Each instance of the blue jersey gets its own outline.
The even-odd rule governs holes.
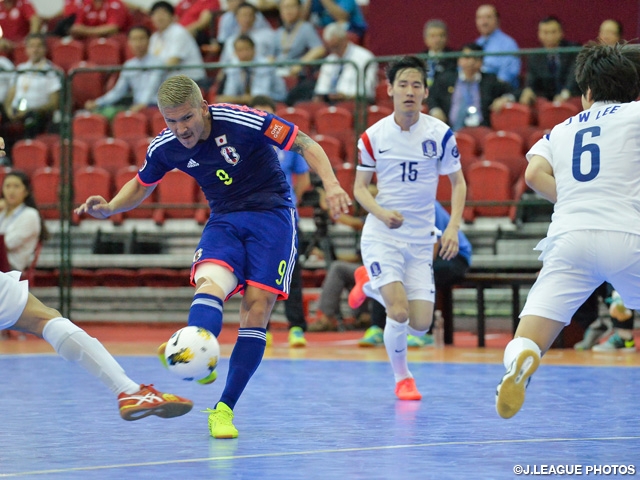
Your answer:
[[[437,200],[435,203],[435,227],[444,232],[450,220],[450,215],[442,205]],[[471,265],[472,245],[466,236],[462,231],[458,231],[459,250],[459,254],[467,260],[468,265]]]
[[[228,104],[209,105],[212,122],[211,132],[208,138],[191,149],[185,148],[169,129],[165,129],[151,142],[143,165],[138,172],[138,181],[147,186],[159,183],[165,173],[176,168],[195,178],[203,191],[213,214],[253,210],[268,210],[279,207],[294,207],[288,183],[272,145],[287,151],[296,139],[298,127],[287,121],[269,113],[244,106]]]

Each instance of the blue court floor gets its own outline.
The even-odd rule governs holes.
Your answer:
[[[582,476],[565,475],[560,478],[584,478],[587,466],[632,465],[640,469],[640,435],[638,419],[640,369],[625,367],[571,367],[542,365],[531,382],[523,410],[511,420],[499,419],[494,408],[494,388],[504,372],[501,364],[412,363],[412,370],[424,398],[421,402],[396,402],[391,371],[387,362],[265,359],[235,409],[239,439],[218,441],[209,437],[204,409],[215,405],[224,384],[228,361],[221,359],[219,380],[214,385],[202,386],[177,380],[160,368],[155,357],[123,356],[117,358],[133,379],[194,399],[195,407],[187,416],[168,420],[151,417],[135,422],[121,421],[113,395],[89,374],[54,355],[1,355],[0,400],[4,412],[0,427],[0,478],[69,479],[251,479],[512,479],[516,465],[540,470],[548,466],[582,466]]]

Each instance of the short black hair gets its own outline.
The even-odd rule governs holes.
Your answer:
[[[149,37],[150,37],[152,33],[150,29],[146,26],[142,24],[138,24],[131,27],[130,27],[127,34],[129,34],[134,31],[136,30],[140,30],[145,32],[148,38]]]
[[[628,44],[624,45],[618,44],[611,46],[589,41],[580,52],[576,58],[575,75],[579,87],[584,96],[590,89],[593,102],[605,101],[624,103],[635,101],[640,95],[640,47]]]
[[[248,104],[249,107],[264,106],[266,105],[272,108],[275,113],[276,108],[276,104],[274,100],[268,96],[264,95],[257,95],[252,98]]]
[[[248,43],[253,47],[251,48],[255,48],[255,43],[253,39],[249,35],[245,34],[241,34],[233,41],[234,46],[239,42],[243,41]]]
[[[559,18],[553,15],[550,15],[543,18],[539,21],[539,24],[544,24],[554,22],[559,24],[562,29],[563,25]]]
[[[171,15],[175,15],[175,9],[173,5],[167,1],[156,1],[152,6],[150,10],[150,14],[153,14],[156,10],[161,9],[168,11]]]
[[[427,76],[428,68],[425,62],[421,58],[414,56],[404,56],[396,61],[389,64],[386,70],[386,75],[390,84],[393,84],[399,72],[406,69],[414,69],[419,71],[422,75],[425,86],[427,85]]]

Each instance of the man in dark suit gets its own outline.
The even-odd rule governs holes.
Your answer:
[[[499,110],[508,102],[515,100],[510,86],[506,83],[501,81],[493,74],[481,72],[482,66],[482,57],[468,55],[475,52],[482,52],[482,48],[476,44],[472,43],[462,47],[462,55],[458,60],[459,71],[445,72],[438,76],[429,92],[427,103],[429,107],[429,114],[449,124],[454,131],[466,126],[471,127],[481,125],[490,126],[490,111]]]
[[[539,97],[552,101],[564,101],[573,96],[580,96],[580,92],[575,79],[575,60],[578,53],[558,53],[552,52],[545,54],[530,55],[527,59],[527,72],[525,86],[520,96],[520,103],[530,105]],[[541,20],[538,25],[538,38],[542,48],[552,49],[579,45],[565,39],[562,24],[558,18],[550,16]]]
[[[426,48],[423,52],[428,55],[427,63],[428,67],[428,75],[427,79],[428,87],[431,87],[436,76],[446,71],[457,71],[457,63],[455,58],[439,58],[438,56],[444,53],[449,53],[453,51],[447,46],[448,38],[448,27],[444,21],[437,19],[431,19],[425,23],[423,34],[423,38]]]

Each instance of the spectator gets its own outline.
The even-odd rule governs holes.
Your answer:
[[[348,31],[355,33],[359,38],[363,37],[367,29],[367,25],[359,6],[355,0],[306,0],[304,6],[304,16],[309,19],[316,27],[323,28],[332,23],[340,23],[348,25]]]
[[[304,62],[322,59],[325,55],[326,51],[322,41],[315,29],[310,23],[303,20],[301,16],[301,0],[281,0],[279,9],[282,26],[276,31],[275,54],[276,61],[299,60]],[[287,75],[295,76],[300,74],[303,67],[299,65],[295,65],[291,67],[287,67]]]
[[[196,40],[198,44],[204,44],[208,42],[209,32],[214,12],[220,11],[220,5],[218,0],[180,0],[175,7],[175,13],[178,19],[178,23],[186,28],[193,36]]]
[[[622,41],[623,28],[621,23],[619,21],[612,19],[608,19],[603,21],[599,28],[599,33],[598,37],[601,42],[607,45],[613,45]]]
[[[514,39],[502,31],[499,27],[499,15],[495,6],[488,4],[479,6],[476,12],[476,26],[481,36],[474,42],[481,46],[486,53],[516,51],[520,49]],[[495,74],[499,79],[509,84],[516,90],[519,86],[519,77],[521,69],[521,61],[519,57],[515,56],[495,56],[489,55],[484,57],[483,72]]]
[[[455,58],[438,58],[438,55],[453,52],[447,45],[448,39],[448,28],[445,22],[437,19],[433,19],[426,22],[424,28],[423,37],[426,48],[423,53],[425,53],[429,56],[427,60],[428,72],[428,87],[430,88],[438,75],[446,71],[457,71],[457,63]]]
[[[44,36],[40,34],[30,34],[26,40],[26,52],[29,60],[18,65],[10,88],[5,101],[5,110],[10,121],[23,124],[26,138],[32,138],[46,129],[54,113],[59,107],[61,84],[57,69],[46,57],[46,44]],[[10,139],[6,139],[10,144]]]
[[[5,102],[11,86],[15,68],[14,64],[6,57],[0,55],[0,121],[4,122],[7,116],[5,112]]]
[[[209,44],[203,46],[203,51],[209,54],[216,55],[220,53],[225,42],[233,36],[240,34],[240,27],[236,19],[236,12],[238,7],[245,2],[242,0],[227,0],[227,9],[221,16],[218,23],[218,33],[216,38],[211,40]],[[255,16],[254,29],[271,29],[271,26],[262,13],[258,11]]]
[[[151,36],[149,47],[151,54],[159,58],[167,67],[176,67],[180,65],[187,65],[191,66],[203,64],[203,59],[196,41],[186,29],[175,21],[174,8],[172,4],[166,1],[158,1],[152,5],[150,12],[151,20],[156,30]],[[208,86],[208,79],[204,68],[199,66],[189,68],[173,69],[167,75],[183,74],[190,77],[202,87]]]
[[[220,63],[231,63],[236,59],[235,52],[235,41],[239,36],[244,35],[249,36],[254,42],[256,56],[270,61],[274,59],[276,48],[276,41],[275,32],[270,28],[261,28],[255,25],[258,12],[255,6],[246,2],[242,2],[236,10],[236,20],[239,26],[238,33],[229,37],[223,48],[219,59]]]
[[[33,261],[38,244],[47,239],[47,231],[36,205],[29,175],[17,170],[12,170],[6,175],[2,184],[2,189],[0,201],[0,234],[4,243],[2,247],[6,255],[6,262],[9,269],[1,269],[5,271],[15,270],[25,271]]]
[[[162,61],[149,53],[149,41],[151,33],[148,28],[141,26],[135,26],[128,32],[128,47],[135,56],[124,63],[125,70],[121,71],[117,81],[113,88],[102,96],[94,100],[89,100],[84,104],[87,110],[99,109],[99,113],[105,116],[111,120],[119,111],[128,110],[132,112],[137,112],[149,107],[156,107],[156,92],[161,83],[164,73],[161,69],[146,69],[150,67],[159,67],[163,65]],[[140,70],[127,70],[131,68],[143,68]]]
[[[65,0],[62,9],[55,15],[52,18],[62,17],[56,24],[51,32],[54,36],[64,37],[70,35],[70,30],[74,23],[78,14],[84,5],[85,1],[83,0]]]
[[[520,96],[520,103],[530,105],[534,103],[537,97],[542,97],[552,101],[564,101],[573,96],[580,96],[580,92],[575,79],[575,60],[578,53],[563,53],[551,52],[544,55],[532,55],[528,57],[525,87]],[[578,46],[578,44],[565,39],[562,24],[558,18],[550,16],[541,20],[538,25],[538,38],[542,48],[551,49],[562,47]]]
[[[71,35],[81,38],[94,37],[104,37],[113,35],[120,32],[125,32],[129,26],[131,19],[130,13],[127,6],[120,0],[86,0],[82,8],[77,12],[75,20],[70,30]]]
[[[445,72],[436,79],[427,99],[429,114],[447,123],[456,131],[465,126],[472,127],[480,125],[490,126],[490,110],[500,110],[507,102],[515,99],[508,84],[499,80],[495,74],[481,72],[483,61],[482,56],[472,56],[467,54],[481,52],[482,48],[473,43],[463,46],[462,55],[458,60],[459,72]]]
[[[289,334],[288,338],[289,346],[294,348],[305,347],[307,343],[303,333],[307,328],[307,323],[304,314],[302,294],[302,269],[299,259],[300,248],[298,243],[298,253],[291,277],[289,296],[284,302],[286,318],[289,324]],[[309,168],[303,157],[297,153],[289,150],[282,150],[274,147],[279,159],[281,167],[287,178],[287,182],[291,188],[292,203],[297,207],[303,194],[311,185]],[[256,96],[249,102],[250,106],[275,115],[276,105],[272,99],[266,96]],[[297,217],[296,220],[296,234],[299,243],[300,235]],[[272,343],[271,335],[268,331],[267,338],[267,347]]]
[[[364,72],[364,77],[358,85],[358,73],[351,63],[325,63],[321,67],[314,93],[317,98],[333,103],[341,101],[354,99],[359,92],[372,102],[375,97],[375,89],[377,81],[377,64],[373,62],[374,56],[372,52],[350,41],[343,26],[337,23],[332,23],[323,30],[323,38],[330,55],[326,56],[327,61],[343,60],[354,63],[360,72]]]
[[[247,104],[254,95],[266,95],[277,101],[283,101],[286,95],[286,87],[283,79],[277,75],[275,67],[267,65],[254,67],[230,67],[225,69],[226,78],[222,94],[217,96],[217,101],[221,103],[228,103]],[[268,63],[267,59],[257,55],[254,42],[249,35],[240,35],[234,42],[236,63],[245,62]]]
[[[37,14],[29,0],[4,0],[0,2],[0,27],[2,34],[0,37],[0,51],[6,53],[11,52],[16,44],[26,38],[27,35],[39,32],[42,24],[42,20]]]

